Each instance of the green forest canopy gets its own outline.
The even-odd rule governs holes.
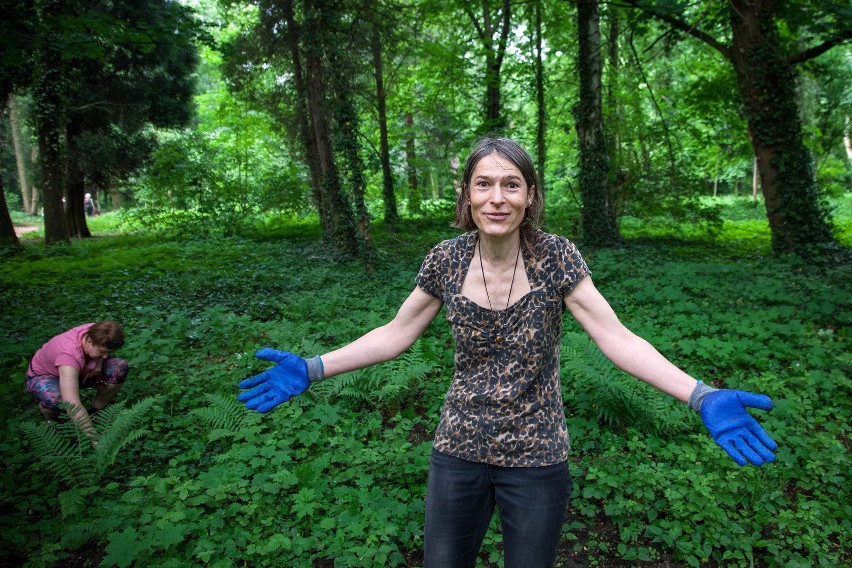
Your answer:
[[[344,254],[369,257],[369,222],[422,215],[453,200],[459,160],[479,135],[497,133],[518,139],[537,159],[551,215],[582,216],[577,235],[588,243],[615,244],[621,219],[688,219],[714,227],[710,195],[763,193],[775,251],[794,252],[835,241],[826,198],[848,192],[852,184],[849,132],[852,74],[850,8],[830,3],[792,2],[771,11],[753,12],[749,2],[684,7],[663,2],[613,4],[585,1],[377,1],[174,2],[143,0],[113,3],[8,2],[2,57],[4,99],[2,182],[10,209],[43,214],[47,243],[89,234],[81,202],[83,192],[93,193],[102,209],[130,206],[133,218],[151,226],[234,233],[269,213],[318,214],[325,238]],[[612,238],[601,240],[597,216],[612,220]],[[742,31],[760,28],[759,38]]]

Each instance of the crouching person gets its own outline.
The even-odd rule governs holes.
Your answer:
[[[124,333],[116,322],[107,320],[78,326],[60,334],[47,341],[34,355],[27,370],[25,388],[38,403],[47,424],[59,417],[58,403],[63,402],[70,404],[69,413],[72,420],[95,441],[97,433],[92,424],[90,415],[103,409],[112,402],[124,383],[128,372],[128,366],[125,360],[114,356],[114,352],[124,344]],[[80,390],[92,387],[96,391],[88,410],[82,404]]]

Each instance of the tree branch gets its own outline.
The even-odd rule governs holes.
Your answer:
[[[670,25],[674,28],[683,32],[705,43],[717,51],[727,59],[730,60],[732,56],[728,46],[720,42],[707,33],[697,28],[697,24],[692,24],[667,12],[662,11],[658,6],[642,4],[639,0],[625,0],[627,5],[621,5],[625,7],[638,9],[647,14]]]
[[[816,58],[836,46],[852,41],[852,29],[848,29],[843,31],[838,35],[825,41],[821,44],[807,49],[801,52],[794,54],[787,58],[788,63],[795,64],[801,63]]]

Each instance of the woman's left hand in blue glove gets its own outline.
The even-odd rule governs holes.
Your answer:
[[[722,389],[711,392],[704,397],[700,407],[700,415],[714,440],[742,467],[748,463],[758,466],[775,461],[774,451],[779,447],[745,408],[750,407],[768,411],[774,406],[769,397],[739,390]]]

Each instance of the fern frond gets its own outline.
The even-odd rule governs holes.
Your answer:
[[[424,355],[422,342],[418,341],[409,350],[393,360],[371,368],[354,371],[328,381],[324,381],[312,386],[311,391],[315,396],[327,401],[333,398],[341,398],[366,403],[372,406],[392,405],[403,399],[424,380],[436,365]]]
[[[86,501],[85,497],[92,493],[91,488],[84,489],[72,488],[59,494],[58,499],[63,518],[67,519],[76,516],[84,510]]]
[[[602,425],[615,428],[635,427],[659,434],[677,429],[685,420],[685,409],[677,410],[672,407],[671,401],[643,383],[617,369],[586,334],[566,334],[563,344],[562,371],[564,396],[566,404],[575,403],[578,411],[593,415]]]
[[[116,407],[112,412],[105,415],[102,427],[103,431],[95,449],[96,473],[99,479],[109,466],[113,464],[120,450],[129,443],[136,441],[148,432],[142,426],[146,421],[148,413],[158,401],[158,397],[148,397],[139,401],[129,408]]]
[[[32,447],[36,458],[54,478],[58,478],[68,485],[73,486],[78,483],[76,475],[80,467],[73,467],[80,459],[80,453],[78,445],[62,433],[66,424],[60,424],[52,425],[25,423],[20,425],[25,437]]]
[[[191,412],[203,423],[209,427],[208,440],[212,441],[234,435],[242,426],[247,417],[244,406],[233,396],[224,396],[220,394],[213,393],[205,395],[205,398],[210,405],[197,408]]]

